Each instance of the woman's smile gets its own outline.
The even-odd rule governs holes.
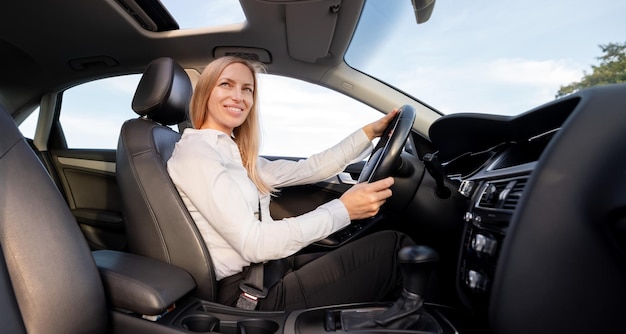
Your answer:
[[[236,115],[238,115],[242,113],[244,109],[240,107],[234,106],[224,106],[227,110]]]

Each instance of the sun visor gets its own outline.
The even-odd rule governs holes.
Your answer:
[[[335,30],[338,15],[340,10],[341,4],[341,0],[323,0],[317,1],[290,3],[285,5],[288,46],[289,53],[292,58],[306,62],[313,63],[318,59],[326,57],[328,54]]]

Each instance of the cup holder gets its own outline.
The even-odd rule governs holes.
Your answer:
[[[184,318],[181,322],[182,327],[187,330],[191,332],[198,333],[219,332],[219,319],[208,315],[193,315]]]
[[[264,319],[255,319],[253,320],[244,320],[236,322],[236,329],[235,334],[273,334],[277,332],[280,326],[275,322],[270,320]]]
[[[187,331],[195,333],[210,333],[233,334],[275,334],[280,328],[278,323],[274,321],[265,319],[253,319],[234,321],[222,321],[221,324],[219,319],[210,315],[200,314],[195,314],[183,318],[180,324]]]

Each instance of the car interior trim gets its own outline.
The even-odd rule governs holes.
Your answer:
[[[111,173],[115,173],[116,169],[116,164],[113,162],[106,162],[94,160],[90,160],[74,158],[62,157],[57,157],[58,162],[63,165],[66,166],[78,167],[88,169],[96,170]]]

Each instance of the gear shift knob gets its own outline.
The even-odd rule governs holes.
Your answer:
[[[424,312],[423,308],[424,304],[423,294],[433,265],[439,260],[439,256],[435,250],[426,246],[408,246],[402,248],[398,254],[398,261],[403,281],[403,290],[401,294],[392,306],[373,316],[367,313],[350,313],[342,314],[341,322],[344,329],[348,333],[349,328],[356,329],[378,328],[403,330],[421,328],[438,328],[433,323],[433,317],[426,317],[422,320]]]
[[[403,288],[408,292],[421,296],[423,295],[431,271],[434,265],[439,259],[438,253],[433,249],[428,246],[419,245],[415,246],[408,246],[401,249],[398,254],[398,259],[403,281]]]

